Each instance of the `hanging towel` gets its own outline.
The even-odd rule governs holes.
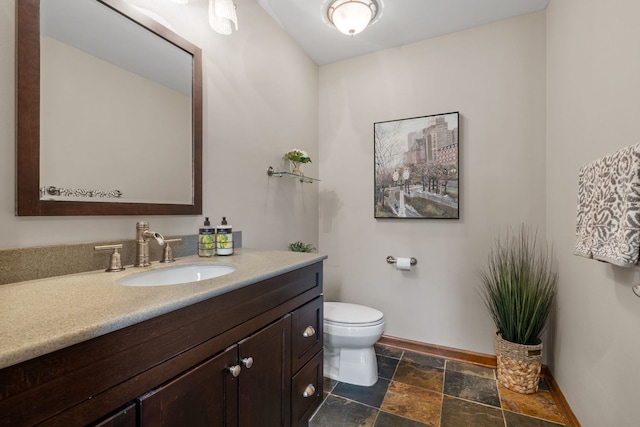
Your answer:
[[[580,168],[578,180],[578,199],[576,229],[576,240],[574,254],[589,258],[593,257],[594,234],[595,214],[597,206],[597,194],[600,160],[590,163]]]
[[[575,253],[624,267],[635,266],[640,256],[640,143],[623,149],[583,167],[580,172],[579,187],[577,233]]]

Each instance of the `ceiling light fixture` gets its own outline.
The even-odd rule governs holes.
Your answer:
[[[342,33],[352,36],[361,32],[371,23],[378,13],[378,3],[374,0],[333,0],[330,4],[327,10],[327,16],[330,22]]]
[[[188,1],[190,0],[170,0],[174,3],[179,4],[185,5],[183,4],[188,4]]]
[[[209,7],[208,11],[209,23],[212,29],[218,33],[228,35],[232,33],[232,22],[235,26],[235,30],[238,31],[238,21],[236,11],[236,7],[232,0],[209,0]]]

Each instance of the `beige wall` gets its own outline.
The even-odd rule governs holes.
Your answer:
[[[218,224],[224,214],[235,229],[243,231],[243,246],[257,248],[286,248],[287,243],[300,239],[317,245],[318,206],[317,201],[318,187],[289,180],[267,177],[266,170],[269,165],[281,166],[283,153],[294,147],[306,149],[315,161],[307,169],[309,175],[317,175],[318,93],[318,67],[253,0],[236,0],[241,31],[230,36],[217,35],[207,26],[206,2],[192,2],[184,8],[169,2],[146,0],[132,0],[131,3],[145,7],[164,17],[180,35],[202,48],[204,67],[204,114],[203,163],[204,215],[210,216],[213,224]],[[15,0],[0,1],[0,99],[0,180],[3,189],[0,193],[0,248],[10,248],[67,243],[134,238],[136,220],[149,220],[153,230],[169,235],[195,233],[203,218],[198,216],[110,217],[14,217],[15,153],[14,110],[15,63],[14,50]],[[143,176],[145,168],[150,166],[141,161]]]
[[[321,67],[320,72],[320,249],[330,256],[325,263],[325,288],[328,299],[365,304],[379,309],[385,313],[387,335],[486,353],[493,353],[493,326],[477,292],[478,270],[486,260],[491,236],[506,224],[518,225],[523,222],[538,226],[544,236],[545,213],[545,14],[540,12]],[[373,122],[451,112],[460,111],[460,220],[425,220],[373,219]],[[384,261],[388,255],[416,257],[419,264],[410,272],[398,271]]]
[[[585,427],[615,426],[622,427],[638,426],[638,408],[640,373],[636,363],[640,355],[640,300],[631,292],[631,286],[640,282],[640,272],[636,269],[626,269],[572,255],[574,239],[578,168],[582,165],[626,146],[640,142],[638,119],[640,115],[640,27],[637,22],[640,15],[640,3],[635,0],[590,1],[578,0],[552,0],[547,10],[547,106],[547,230],[555,245],[560,267],[560,289],[555,330],[553,359],[549,362],[566,398]]]

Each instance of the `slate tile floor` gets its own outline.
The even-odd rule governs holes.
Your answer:
[[[381,345],[376,345],[379,375],[378,383],[370,387],[359,387],[325,378],[324,385],[325,399],[309,423],[309,427],[559,427],[564,426],[563,416],[542,380],[538,393],[527,395],[512,392],[497,385],[495,370],[457,361],[440,358]]]

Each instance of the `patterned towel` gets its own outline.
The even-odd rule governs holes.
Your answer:
[[[576,240],[574,254],[590,258],[594,257],[592,251],[594,244],[593,235],[594,233],[595,215],[597,203],[597,193],[600,161],[594,161],[580,168],[578,182],[578,200],[576,230]]]
[[[579,180],[575,254],[592,258],[625,267],[635,266],[640,256],[640,143],[620,150],[613,154],[584,166],[580,169]]]

